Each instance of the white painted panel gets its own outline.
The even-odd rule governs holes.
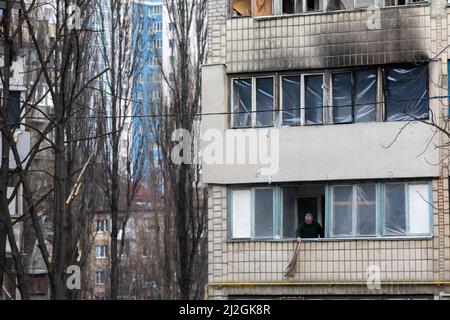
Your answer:
[[[430,233],[430,209],[429,188],[429,184],[413,184],[409,186],[409,217],[410,233],[415,234],[426,234]]]
[[[232,190],[232,238],[251,238],[251,202],[252,194],[251,190]]]

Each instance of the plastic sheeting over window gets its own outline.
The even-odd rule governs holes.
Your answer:
[[[377,234],[376,213],[376,184],[360,184],[362,185],[344,186],[333,186],[333,193],[332,232],[333,236],[373,236]]]
[[[429,184],[410,184],[408,187],[409,211],[409,234],[428,234],[431,232],[430,207]]]
[[[369,122],[376,121],[376,100],[377,72],[376,68],[367,70],[357,70],[352,72],[336,73],[332,75],[333,97],[333,119],[334,123]]]
[[[233,117],[233,127],[238,128],[244,128],[251,127],[252,95],[252,79],[237,79],[233,81],[233,103],[232,107]]]
[[[323,124],[323,99],[324,95],[323,90],[323,75],[310,75],[304,77],[305,81],[305,111],[306,119],[305,123],[310,125],[315,124]]]
[[[385,233],[387,235],[403,235],[407,234],[406,217],[405,189],[405,183],[393,183],[391,184],[386,184],[384,189],[385,191],[384,197]]]
[[[368,70],[355,71],[355,122],[371,122],[376,121],[376,117],[377,79],[377,69],[370,69]]]
[[[273,126],[274,122],[274,78],[256,78],[256,91],[257,89],[256,98],[256,126],[259,127]]]
[[[349,123],[353,122],[353,104],[352,75],[351,71],[346,73],[337,73],[332,75],[333,97],[333,123]]]
[[[282,103],[283,115],[282,113],[283,121],[283,125],[288,125],[293,126],[301,124],[301,117],[300,113],[301,101],[301,90],[300,86],[301,82],[301,76],[283,76],[282,79]]]
[[[386,110],[386,121],[408,121],[416,119],[427,119],[429,115],[428,86],[428,66],[419,66],[408,68],[385,68],[386,78],[386,88],[385,92]]]
[[[356,191],[356,235],[366,235],[368,236],[375,235],[377,231],[376,224],[376,186],[373,184],[355,185]]]
[[[353,190],[352,186],[334,186],[333,189],[333,207],[332,228],[332,232],[333,236],[347,236],[352,234],[352,208]]]
[[[258,238],[273,238],[273,188],[265,188],[263,189],[255,189],[254,192],[255,197],[254,214],[254,236]]]

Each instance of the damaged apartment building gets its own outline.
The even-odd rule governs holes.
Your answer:
[[[240,0],[212,0],[208,2],[209,44],[208,62],[203,68],[203,114],[202,133],[206,150],[211,130],[234,139],[221,154],[229,151],[228,146],[244,145],[248,158],[255,152],[254,136],[259,137],[258,143],[276,150],[276,170],[262,175],[264,164],[247,161],[209,161],[203,163],[203,177],[209,188],[209,279],[205,294],[210,299],[269,298],[291,299],[368,298],[380,299],[403,298],[448,299],[450,292],[450,238],[448,144],[447,136],[450,5],[444,1],[422,1]],[[324,227],[324,238],[302,240],[293,273],[288,278],[284,274],[296,247],[295,232],[308,212]]]

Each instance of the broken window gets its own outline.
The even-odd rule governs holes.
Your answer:
[[[274,77],[268,78],[256,78],[256,91],[257,89],[256,98],[255,114],[256,118],[256,126],[259,127],[273,126],[274,122]]]
[[[332,234],[334,237],[361,236],[373,236],[377,234],[376,221],[376,184],[360,184],[362,185],[338,186],[333,186],[332,201]]]
[[[260,127],[264,127],[273,126],[274,122],[274,77],[259,77],[261,78],[233,79],[232,120],[232,128],[248,128],[253,126]],[[256,91],[253,96],[253,87]],[[254,95],[256,99],[252,99]]]
[[[282,76],[282,100],[281,102],[283,125],[293,126],[301,124],[300,112],[301,104],[301,86],[300,88],[301,80],[301,76]]]
[[[337,73],[332,75],[332,85],[333,107],[333,123],[349,123],[353,122],[353,107],[352,72],[347,72],[345,73]]]
[[[232,15],[235,16],[251,16],[252,12],[251,8],[252,0],[232,0]]]
[[[416,119],[427,119],[429,115],[428,86],[428,66],[419,66],[415,67],[389,67],[385,69],[385,89],[386,121],[408,121]]]
[[[347,10],[355,8],[354,7],[354,0],[328,0],[327,7],[327,11],[343,10]]]
[[[288,14],[301,13],[302,11],[302,6],[303,0],[283,0],[282,3],[282,10],[283,14]]]
[[[393,236],[402,235],[427,234],[431,234],[431,217],[429,189],[429,185],[425,183],[389,183],[384,185],[384,234]]]
[[[357,70],[352,72],[336,73],[332,75],[333,113],[333,117],[334,123],[369,122],[376,121],[376,100],[377,72],[376,68],[367,70]]]
[[[283,235],[284,238],[294,238],[296,229],[298,224],[296,217],[296,206],[297,192],[295,188],[283,188]]]
[[[271,16],[272,14],[272,0],[254,0],[254,16]]]
[[[232,118],[233,128],[246,128],[251,127],[252,96],[252,78],[248,79],[237,79],[233,80],[233,87]]]
[[[324,98],[323,89],[323,75],[309,75],[304,77],[305,85],[305,123],[309,125],[318,124],[323,124],[323,96]]]
[[[232,190],[231,194],[232,202],[231,209],[232,207],[232,228],[231,237],[235,239],[264,238],[273,238],[274,234],[273,220],[274,210],[274,190],[271,186],[267,188],[240,189]]]
[[[324,7],[324,1],[326,0],[306,0],[306,12],[319,11],[323,11]]]

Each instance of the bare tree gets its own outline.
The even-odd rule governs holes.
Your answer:
[[[102,154],[104,166],[105,178],[100,184],[104,190],[111,214],[110,291],[110,298],[114,300],[118,299],[119,278],[119,267],[125,240],[123,236],[119,239],[119,232],[123,234],[129,218],[131,205],[142,176],[144,149],[143,151],[144,132],[134,132],[139,127],[133,127],[130,119],[135,117],[133,108],[136,97],[133,97],[132,93],[134,82],[142,67],[141,63],[143,55],[141,33],[142,29],[140,7],[127,0],[98,0],[97,5],[97,12],[102,31],[97,40],[97,46],[100,52],[99,61],[106,67],[107,71],[103,77],[98,99],[99,128],[104,132],[110,131],[111,135],[105,135],[102,145]],[[125,212],[124,217],[119,214],[122,208]],[[124,190],[125,198],[121,197],[121,190]]]
[[[165,279],[166,285],[165,298],[177,297],[183,299],[196,299],[200,297],[202,288],[205,283],[207,214],[207,192],[201,181],[201,165],[189,163],[175,164],[172,160],[171,155],[174,145],[172,138],[173,133],[178,129],[186,130],[193,136],[197,136],[198,130],[196,123],[200,120],[201,108],[201,67],[206,58],[206,12],[207,0],[164,0],[165,6],[168,11],[169,20],[173,28],[173,61],[166,71],[160,59],[161,70],[164,80],[162,91],[163,98],[159,107],[154,110],[155,115],[152,127],[160,155],[160,166],[164,182],[164,196],[166,209],[164,222],[165,236],[164,243]],[[175,293],[170,286],[176,273],[176,289]],[[189,150],[182,150],[188,154],[195,152],[195,147],[193,142]]]

